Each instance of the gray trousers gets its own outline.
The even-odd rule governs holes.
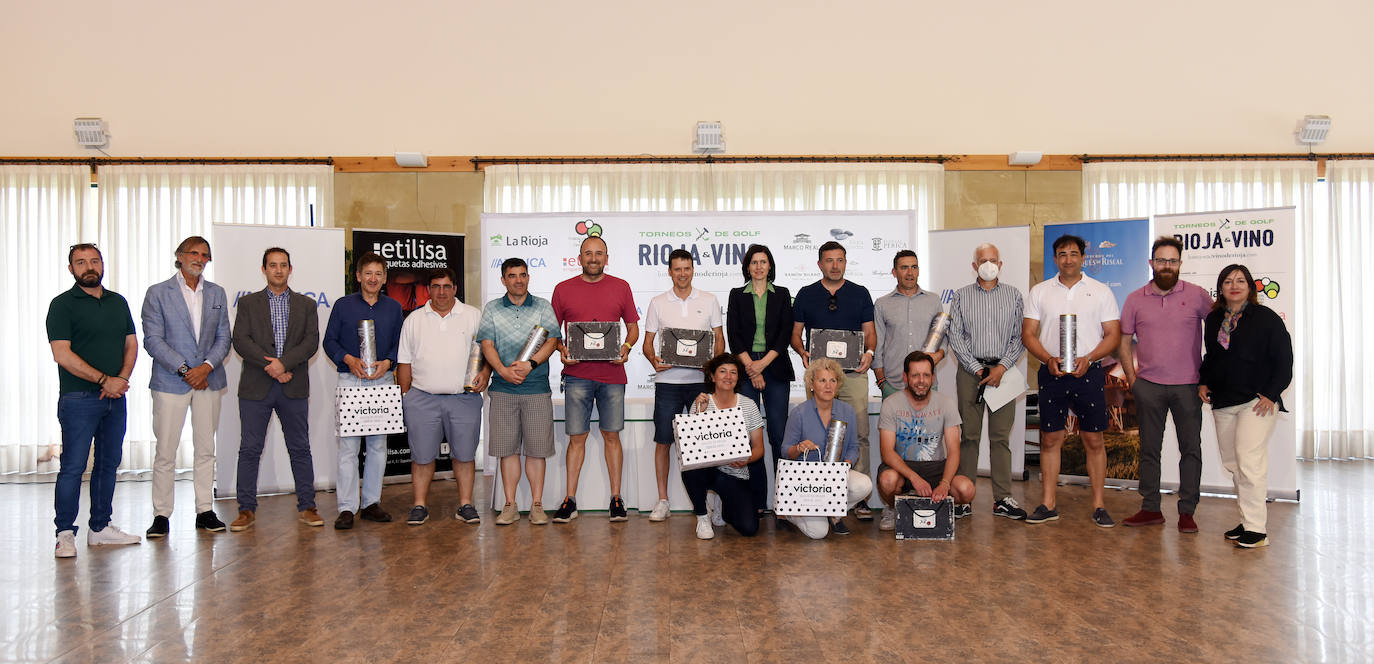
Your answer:
[[[988,409],[985,403],[975,403],[978,383],[982,378],[969,372],[961,366],[957,369],[956,384],[958,408],[962,422],[961,431],[959,474],[976,481],[984,413]],[[1012,463],[1009,439],[1015,420],[1017,400],[1013,400],[996,411],[991,411],[988,419],[990,466],[994,500],[998,501],[1011,496],[1011,471]]]
[[[1180,451],[1179,472],[1179,495],[1178,510],[1180,514],[1193,514],[1199,501],[1202,465],[1200,433],[1202,420],[1202,410],[1196,384],[1172,385],[1157,384],[1143,379],[1137,379],[1131,389],[1135,399],[1140,441],[1139,474],[1138,489],[1142,499],[1142,510],[1161,512],[1160,484],[1161,466],[1161,452],[1167,414],[1172,414]]]

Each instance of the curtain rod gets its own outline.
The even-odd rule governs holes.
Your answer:
[[[572,157],[475,157],[470,160],[478,168],[487,165],[549,164],[616,164],[639,163],[833,163],[869,163],[878,162],[901,163],[945,163],[953,158],[942,155],[849,155],[743,156],[692,155],[664,156],[643,155],[639,156]]]
[[[35,165],[54,165],[58,164],[79,165],[88,165],[93,168],[103,165],[128,165],[151,164],[163,165],[184,164],[193,165],[248,164],[308,164],[333,165],[333,157],[311,158],[135,158],[101,157],[88,158],[62,157],[45,158],[39,157],[0,157],[0,164]]]
[[[1289,160],[1316,161],[1321,159],[1332,160],[1355,159],[1374,159],[1374,153],[1308,153],[1304,154],[1282,153],[1274,154],[1217,154],[1177,155],[1093,155],[1085,154],[1077,156],[1082,163],[1105,162],[1176,161],[1244,161]]]

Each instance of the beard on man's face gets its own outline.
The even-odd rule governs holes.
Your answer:
[[[1176,285],[1179,279],[1179,273],[1175,270],[1159,270],[1157,269],[1153,271],[1153,280],[1156,286],[1162,291],[1169,291]]]
[[[73,276],[80,286],[88,288],[99,286],[104,276],[95,270],[89,270],[77,276]]]

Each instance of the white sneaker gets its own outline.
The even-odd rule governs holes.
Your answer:
[[[112,523],[110,523],[103,529],[99,531],[88,530],[88,546],[117,545],[124,545],[141,543],[141,537],[123,532],[122,530]]]
[[[77,555],[75,544],[75,532],[70,530],[63,530],[57,534],[56,540],[55,555],[56,558],[71,558]]]
[[[650,522],[660,522],[669,518],[670,512],[670,508],[669,501],[665,499],[660,499],[653,508],[649,517]]]
[[[880,518],[879,527],[880,531],[891,531],[895,530],[895,520],[896,512],[895,507],[885,507]]]
[[[714,535],[709,515],[697,515],[696,535],[699,539],[706,540],[713,539]]]
[[[718,494],[713,491],[709,491],[706,498],[708,513],[712,525],[723,528],[726,524],[723,518],[723,504]]]

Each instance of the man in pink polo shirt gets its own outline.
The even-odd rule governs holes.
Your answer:
[[[1167,414],[1173,415],[1180,453],[1179,472],[1178,531],[1196,534],[1197,528],[1193,515],[1199,500],[1201,471],[1201,403],[1197,391],[1201,361],[1202,323],[1214,303],[1206,290],[1196,285],[1179,280],[1182,245],[1177,239],[1163,235],[1152,244],[1152,281],[1129,295],[1121,311],[1121,337],[1119,357],[1136,404],[1140,441],[1139,476],[1138,489],[1143,502],[1140,511],[1122,522],[1129,527],[1165,524],[1160,497],[1161,450]],[[1134,349],[1131,335],[1136,337]]]

